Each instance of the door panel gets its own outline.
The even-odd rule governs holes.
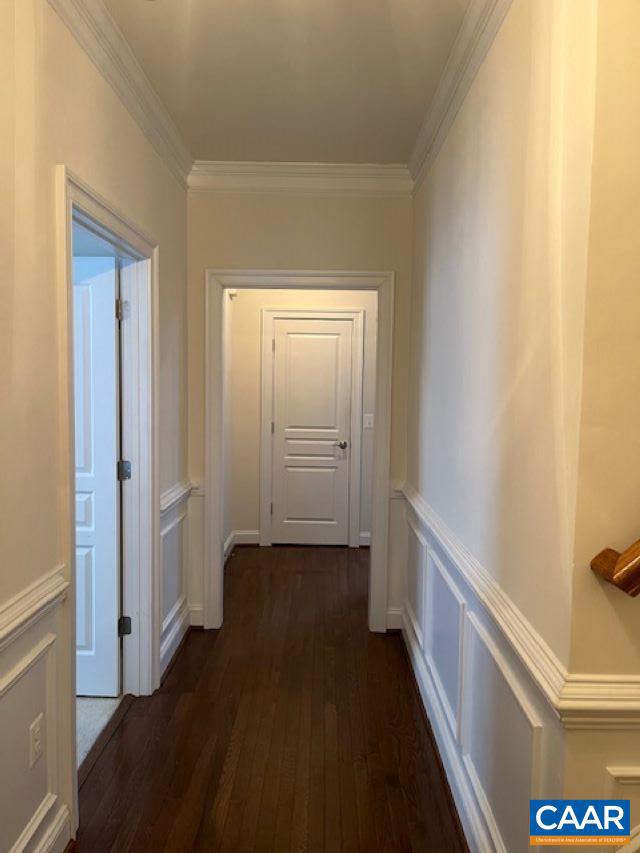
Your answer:
[[[120,691],[120,645],[117,628],[120,605],[119,512],[119,485],[116,474],[118,454],[118,354],[115,306],[117,278],[114,258],[75,258],[74,263],[74,335],[76,483],[77,694],[88,696],[118,696]]]
[[[273,492],[272,542],[277,543],[326,544],[344,545],[348,543],[349,517],[349,464],[351,409],[353,324],[351,319],[292,319],[276,318],[274,322],[273,465]],[[336,446],[340,440],[349,444],[344,451]]]

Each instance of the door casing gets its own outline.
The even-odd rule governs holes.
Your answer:
[[[124,250],[136,262],[124,267],[121,279],[121,294],[129,303],[129,314],[122,342],[123,374],[127,379],[122,388],[123,422],[123,457],[131,460],[135,474],[122,506],[125,535],[123,561],[123,595],[125,612],[132,617],[134,630],[123,641],[123,692],[149,695],[160,685],[159,539],[158,377],[159,373],[158,320],[158,244],[67,168],[61,164],[56,170],[58,214],[57,249],[60,332],[60,378],[62,457],[67,474],[62,498],[66,520],[61,536],[70,592],[65,603],[65,624],[68,635],[69,694],[65,699],[64,718],[68,720],[65,748],[71,753],[74,771],[76,766],[75,699],[76,666],[75,501],[75,442],[73,344],[72,225],[73,217]],[[72,794],[72,825],[77,827],[77,783]]]
[[[205,442],[204,523],[204,575],[203,622],[205,628],[220,628],[223,622],[224,562],[224,399],[226,369],[225,352],[226,308],[229,301],[223,297],[226,290],[265,288],[289,290],[369,290],[378,293],[378,328],[376,352],[376,378],[372,521],[368,619],[370,631],[387,631],[389,506],[390,499],[391,415],[394,273],[389,271],[210,270],[205,270]]]
[[[271,514],[273,463],[273,436],[271,432],[271,423],[273,419],[273,383],[274,355],[272,344],[275,331],[275,320],[282,319],[350,320],[353,325],[353,341],[351,357],[351,397],[349,489],[349,522],[348,541],[349,547],[360,547],[361,449],[362,427],[362,399],[364,356],[364,309],[320,309],[316,310],[262,309],[261,328],[261,434],[260,457],[260,546],[272,545],[272,518]]]

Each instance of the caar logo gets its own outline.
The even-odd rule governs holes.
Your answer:
[[[626,800],[530,800],[530,845],[618,845],[626,843],[630,837],[630,802]]]

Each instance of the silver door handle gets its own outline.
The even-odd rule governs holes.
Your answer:
[[[339,447],[340,449],[345,450],[348,446],[348,442],[346,441],[336,441],[337,442],[334,442],[335,446]]]

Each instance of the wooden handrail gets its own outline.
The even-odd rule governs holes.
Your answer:
[[[640,594],[640,539],[624,552],[620,553],[612,549],[606,549],[597,555],[591,562],[591,567],[594,572],[608,582],[629,595],[635,597]]]

